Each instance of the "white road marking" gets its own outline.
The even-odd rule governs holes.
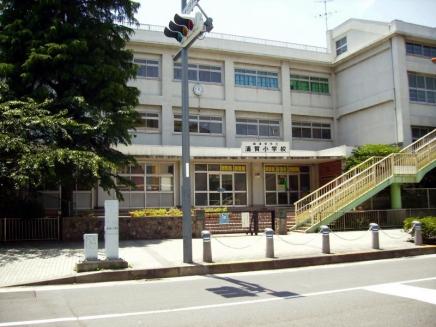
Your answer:
[[[24,292],[31,291],[35,291],[39,292],[44,291],[49,291],[71,289],[96,288],[111,287],[119,285],[140,284],[142,285],[167,283],[176,282],[182,282],[190,280],[194,280],[207,279],[209,275],[197,275],[195,276],[191,276],[173,277],[161,279],[144,279],[125,281],[119,281],[109,282],[76,284],[58,285],[26,286],[6,287],[0,288],[0,293]],[[338,267],[361,265],[373,265],[385,262],[393,262],[411,260],[423,260],[431,258],[436,258],[436,254],[418,256],[366,261],[314,266],[267,270],[216,274],[216,276],[243,276],[262,275],[281,274],[279,273],[294,272],[304,270],[334,269]]]
[[[436,305],[436,289],[431,289],[412,286],[393,283],[390,284],[377,285],[373,286],[363,288],[369,291],[390,295],[407,298],[429,303]]]
[[[297,298],[326,295],[361,290],[381,289],[387,285],[397,285],[403,283],[414,283],[432,280],[436,280],[436,277],[430,277],[421,279],[408,280],[395,283],[373,285],[324,291],[301,294],[285,297],[278,297],[255,300],[213,304],[207,305],[186,307],[144,311],[121,313],[94,315],[74,317],[67,317],[48,319],[20,321],[0,323],[0,327],[21,326],[67,322],[77,322],[91,320],[129,317],[134,316],[142,316],[156,314],[161,314],[177,312],[201,310],[207,309],[227,307],[246,305],[287,300]]]

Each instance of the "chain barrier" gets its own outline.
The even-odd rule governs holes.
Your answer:
[[[405,231],[401,230],[402,235],[401,235],[398,237],[390,235],[382,229],[380,227],[380,231],[385,235],[392,239],[396,240],[401,239],[405,237],[407,233]]]
[[[217,238],[213,237],[211,237],[211,240],[215,240],[216,241],[222,245],[231,249],[237,250],[241,250],[246,249],[253,246],[254,244],[254,243],[252,244],[240,247],[237,247],[226,244]]]
[[[330,233],[332,234],[340,239],[347,241],[355,241],[360,239],[367,235],[367,232],[370,231],[369,228],[368,230],[362,233],[363,234],[355,238],[349,239],[343,237],[338,235],[337,233],[333,232]]]
[[[277,238],[283,242],[288,244],[290,245],[297,246],[301,246],[306,245],[310,243],[315,240],[318,236],[319,235],[317,235],[309,240],[309,241],[301,243],[297,243],[293,242],[283,239],[280,235],[276,235]]]

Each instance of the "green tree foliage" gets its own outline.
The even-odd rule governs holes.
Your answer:
[[[379,156],[383,157],[393,153],[399,152],[401,150],[398,146],[379,144],[365,144],[367,145],[360,146],[356,148],[352,151],[352,155],[346,159],[346,164],[345,171],[346,171],[355,166],[368,159],[373,156]]]
[[[0,89],[1,122],[0,151],[0,189],[9,188],[38,187],[51,178],[70,186],[78,179],[89,184],[98,181],[104,189],[116,188],[110,170],[134,160],[112,149],[113,145],[130,143],[129,129],[133,127],[137,116],[135,109],[139,92],[136,88],[128,86],[127,82],[136,76],[136,67],[133,63],[133,54],[125,48],[132,30],[118,23],[136,23],[134,16],[139,4],[126,0],[39,0],[3,0],[0,4],[0,77],[4,85]]]

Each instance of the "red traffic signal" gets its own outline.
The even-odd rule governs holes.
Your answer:
[[[164,31],[164,35],[168,37],[174,38],[184,47],[190,46],[198,36],[206,30],[205,25],[201,13],[196,13],[195,17],[184,16],[177,14],[174,15],[174,21],[170,21],[168,27],[165,27]]]
[[[174,18],[174,22],[178,25],[184,26],[190,30],[193,30],[194,26],[194,19],[190,17],[185,17],[178,14],[175,14]]]

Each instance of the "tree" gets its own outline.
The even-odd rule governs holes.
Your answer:
[[[113,149],[113,145],[130,143],[129,129],[133,127],[137,117],[135,108],[139,91],[127,85],[128,81],[136,76],[136,67],[133,63],[133,55],[125,47],[133,30],[119,23],[136,23],[134,16],[140,4],[126,0],[48,0],[44,1],[26,0],[5,0],[0,3],[0,76],[5,85],[0,90],[0,105],[5,123],[1,125],[0,149],[1,153],[0,188],[6,186],[15,190],[25,187],[34,188],[42,185],[48,180],[56,179],[62,186],[64,198],[71,198],[73,186],[77,179],[90,184],[97,182],[106,190],[117,189],[113,179],[113,168],[133,162],[133,158],[128,157]],[[11,124],[16,124],[17,130],[15,136]]]
[[[356,148],[352,151],[352,155],[346,159],[346,163],[345,170],[346,171],[355,166],[368,159],[373,156],[379,156],[383,157],[393,153],[400,152],[400,147],[392,145],[376,144],[366,144]]]

